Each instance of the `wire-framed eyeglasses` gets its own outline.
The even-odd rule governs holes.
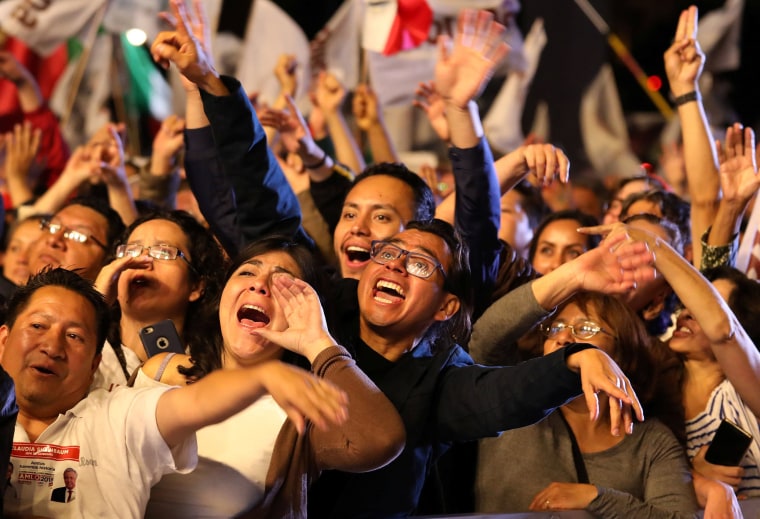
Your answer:
[[[547,338],[551,338],[556,336],[566,329],[569,329],[571,333],[576,339],[585,340],[592,338],[599,333],[603,333],[614,338],[614,335],[608,331],[603,329],[599,324],[591,320],[585,319],[579,319],[570,324],[560,319],[547,323],[541,324],[541,330]]]
[[[371,246],[370,256],[374,262],[382,265],[405,256],[405,260],[404,265],[407,272],[412,275],[424,279],[429,279],[438,269],[446,280],[446,275],[442,265],[434,258],[427,255],[406,250],[390,242],[379,240],[373,240]]]
[[[179,248],[169,245],[161,244],[150,246],[146,246],[136,243],[118,245],[116,252],[117,258],[122,258],[126,256],[131,256],[136,258],[142,255],[145,250],[150,257],[159,260],[176,260],[178,257],[185,261],[192,270],[195,271],[193,266],[185,254]]]
[[[53,235],[54,235],[62,231],[64,239],[77,243],[86,243],[89,241],[96,244],[104,250],[108,250],[107,246],[99,240],[90,234],[63,226],[60,222],[45,218],[45,219],[40,220],[40,229]]]

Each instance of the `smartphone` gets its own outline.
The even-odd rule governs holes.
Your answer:
[[[139,335],[147,354],[148,358],[160,353],[166,353],[171,352],[185,354],[185,349],[183,343],[172,320],[167,319],[145,327],[141,329]]]
[[[729,420],[724,419],[719,426],[705,454],[705,460],[712,464],[728,466],[738,466],[750,446],[753,439],[751,435]]]

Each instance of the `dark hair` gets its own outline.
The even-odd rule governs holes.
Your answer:
[[[511,188],[521,196],[521,206],[527,216],[529,224],[532,229],[536,228],[549,211],[549,209],[542,197],[540,190],[531,184],[528,180],[523,180]]]
[[[625,219],[630,208],[635,203],[643,200],[656,204],[659,208],[661,213],[661,217],[675,224],[678,228],[681,235],[682,245],[681,253],[683,253],[683,246],[687,246],[691,243],[690,210],[690,204],[674,193],[657,189],[654,190],[630,194],[623,202],[620,215],[621,220]]]
[[[736,316],[738,320],[749,336],[755,346],[760,350],[760,283],[747,277],[744,273],[732,267],[726,266],[721,266],[707,269],[703,272],[704,276],[712,282],[721,279],[729,281],[733,286],[727,301],[729,307]]]
[[[681,255],[683,256],[684,252],[684,241],[682,233],[679,227],[673,222],[665,218],[646,213],[642,213],[625,217],[621,221],[626,224],[630,224],[639,221],[644,221],[658,226],[664,230],[667,236],[667,241],[669,245]]]
[[[651,187],[648,189],[655,189],[665,191],[670,191],[669,187],[660,176],[653,173],[645,172],[646,173],[642,173],[621,179],[613,190],[611,199],[614,199],[624,186],[634,181],[644,181]]]
[[[430,220],[434,218],[436,206],[432,190],[430,188],[421,177],[410,170],[404,165],[400,163],[392,163],[384,162],[372,165],[368,167],[361,173],[355,177],[352,187],[356,185],[367,178],[379,175],[386,175],[397,179],[403,182],[409,186],[413,193],[413,201],[414,211],[413,220],[424,221]]]
[[[230,264],[224,277],[225,284],[240,267],[252,258],[271,252],[283,252],[289,255],[296,263],[301,271],[300,278],[307,282],[319,293],[323,285],[321,277],[321,272],[312,253],[305,244],[294,242],[290,237],[279,235],[274,235],[252,242],[241,249],[235,258]],[[190,380],[198,380],[210,372],[222,367],[223,340],[222,341],[218,315],[215,315],[216,323],[215,339],[212,344],[200,346],[194,342],[189,342],[189,351],[193,365],[189,368],[179,367],[179,372]],[[216,308],[218,313],[219,301],[223,287],[217,296]]]
[[[52,215],[44,213],[36,213],[25,217],[23,219],[17,220],[5,228],[5,231],[2,244],[2,250],[5,251],[10,244],[13,236],[20,226],[28,222],[34,222],[38,223],[44,219],[48,218]]]
[[[186,311],[182,337],[184,344],[202,349],[214,347],[215,340],[213,331],[218,325],[218,302],[222,287],[222,278],[226,263],[222,250],[211,232],[203,226],[191,214],[181,210],[159,210],[145,215],[137,219],[125,230],[116,245],[128,242],[130,236],[136,228],[145,223],[156,220],[163,220],[176,224],[187,238],[188,250],[183,252],[187,254],[192,268],[188,269],[190,283],[195,286],[203,284],[203,291],[199,298],[189,303]],[[109,342],[113,345],[119,359],[122,361],[121,348],[116,346],[121,344],[119,321],[120,309],[117,302],[114,308],[114,321],[109,336]]]
[[[658,226],[664,230],[668,237],[668,244],[681,255],[683,255],[684,249],[681,233],[676,225],[668,220],[654,215],[644,213],[642,214],[632,215],[622,220],[626,224],[631,224],[641,220]],[[676,294],[671,289],[663,301],[663,307],[660,313],[650,319],[644,320],[645,324],[650,335],[655,336],[663,335],[671,325],[671,317],[678,304],[678,299]],[[644,309],[640,312],[643,314]]]
[[[437,322],[428,329],[427,336],[433,341],[445,343],[452,339],[461,344],[467,344],[471,330],[471,322],[474,304],[474,296],[472,288],[472,278],[469,262],[469,250],[457,231],[449,223],[439,219],[433,219],[427,222],[419,221],[408,222],[406,230],[416,230],[436,235],[446,243],[451,255],[449,266],[443,261],[445,272],[444,290],[458,297],[460,304],[459,310],[449,320]]]
[[[599,224],[596,218],[578,210],[563,210],[547,215],[541,222],[535,232],[530,244],[528,258],[530,263],[532,264],[537,248],[539,240],[541,235],[548,225],[554,222],[564,220],[573,220],[578,222],[580,227],[586,227],[595,226]],[[597,235],[586,235],[587,251],[594,248],[601,242],[601,237]]]
[[[125,226],[121,217],[109,204],[106,200],[96,197],[75,197],[66,203],[61,209],[74,205],[77,205],[89,208],[103,216],[107,220],[106,239],[105,245],[109,247],[115,243],[124,230]]]
[[[38,289],[50,286],[55,286],[64,288],[80,295],[92,305],[95,312],[96,338],[96,355],[101,353],[106,337],[110,322],[109,310],[101,293],[96,290],[91,282],[83,278],[75,272],[60,267],[54,268],[46,267],[36,274],[31,276],[27,284],[17,288],[8,301],[6,309],[6,318],[5,323],[9,328],[13,327],[17,318],[27,307],[33,295]]]

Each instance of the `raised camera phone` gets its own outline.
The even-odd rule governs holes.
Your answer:
[[[171,352],[185,354],[185,349],[183,343],[172,320],[168,319],[142,328],[139,335],[147,354],[148,358],[160,353],[166,353]]]
[[[753,439],[751,435],[729,420],[724,419],[719,426],[714,437],[705,454],[705,460],[712,464],[728,466],[738,466],[750,446]]]

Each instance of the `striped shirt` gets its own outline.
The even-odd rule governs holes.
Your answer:
[[[687,454],[690,460],[694,457],[702,446],[710,444],[720,423],[724,419],[730,420],[753,436],[753,442],[740,464],[744,471],[744,475],[738,489],[737,494],[753,497],[760,496],[760,432],[756,418],[742,400],[728,380],[724,381],[714,389],[704,411],[692,419],[686,421],[687,447]]]

